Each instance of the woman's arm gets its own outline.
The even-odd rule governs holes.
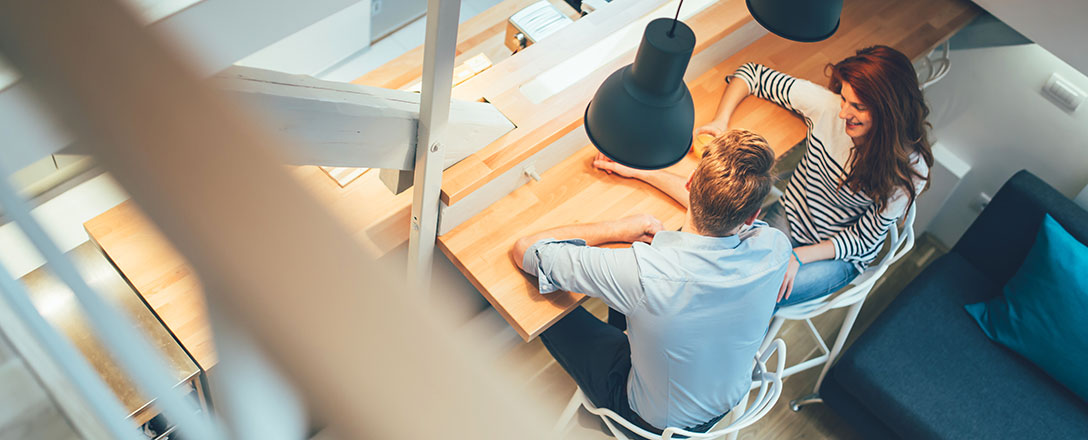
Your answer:
[[[695,134],[709,134],[715,137],[719,136],[728,130],[730,120],[735,109],[743,99],[750,95],[750,91],[747,82],[735,80],[729,82],[724,91],[714,119],[696,130]]]
[[[786,274],[778,296],[778,302],[788,298],[792,292],[794,280],[799,269],[802,263],[806,264],[817,261],[835,259],[835,248],[833,243],[829,240],[825,240],[816,244],[797,247],[792,250],[798,257],[791,256]]]
[[[805,80],[796,78],[761,64],[751,62],[740,66],[730,78],[721,100],[715,117],[711,122],[696,130],[696,135],[702,133],[717,134],[728,128],[734,110],[746,96],[751,95],[769,101],[809,119],[816,120],[821,115],[837,115],[839,108],[839,97],[826,88]]]
[[[593,162],[593,166],[606,172],[629,178],[641,180],[653,186],[681,204],[685,209],[689,207],[689,192],[687,188],[687,178],[672,173],[665,170],[639,170],[619,164],[598,153]]]

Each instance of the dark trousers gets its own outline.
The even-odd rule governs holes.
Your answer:
[[[589,400],[597,407],[610,409],[625,419],[651,432],[660,434],[661,430],[644,421],[630,408],[626,386],[631,367],[630,345],[626,335],[618,327],[604,323],[583,308],[578,307],[539,336],[543,344],[556,360],[572,377]],[[694,432],[707,432],[724,414],[701,425],[685,429]],[[610,324],[613,315],[624,316],[610,309]]]

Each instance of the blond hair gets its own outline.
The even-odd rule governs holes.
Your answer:
[[[751,131],[735,128],[714,139],[709,145],[692,177],[690,185],[690,210],[695,227],[703,234],[713,236],[727,236],[759,210],[763,200],[770,191],[774,180],[771,171],[775,161],[775,154],[763,137]]]

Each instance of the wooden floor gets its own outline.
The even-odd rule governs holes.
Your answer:
[[[818,368],[803,372],[786,379],[782,397],[773,410],[759,422],[740,433],[739,439],[860,439],[861,437],[833,412],[822,404],[809,405],[797,413],[789,409],[789,400],[811,393],[819,372]],[[544,348],[537,338],[530,343],[521,344],[508,353],[505,360],[516,370],[516,377],[523,378],[538,396],[530,396],[541,405],[541,411],[557,419],[575,389],[574,383]],[[847,346],[870,325],[904,287],[928,264],[947,250],[930,236],[924,234],[918,238],[914,250],[890,268],[889,272],[878,282],[862,310]],[[787,366],[816,353],[817,346],[802,322],[789,321],[783,326],[780,336],[788,346]],[[570,434],[572,438],[610,438],[601,429],[597,419],[583,410]],[[831,311],[812,320],[814,324],[830,341],[834,340],[845,313],[845,308]],[[608,308],[597,299],[592,299],[584,306],[593,314],[603,319]]]

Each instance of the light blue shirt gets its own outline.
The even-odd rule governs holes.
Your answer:
[[[646,421],[657,427],[694,427],[726,412],[750,389],[753,360],[772,317],[775,301],[786,271],[791,246],[784,234],[760,221],[739,234],[726,237],[711,237],[672,231],[659,231],[650,245],[636,241],[631,247],[614,249],[585,246],[585,240],[541,240],[530,246],[523,258],[523,267],[537,274],[541,294],[563,289],[602,299],[607,305],[627,315],[632,367],[626,388],[631,408]]]

